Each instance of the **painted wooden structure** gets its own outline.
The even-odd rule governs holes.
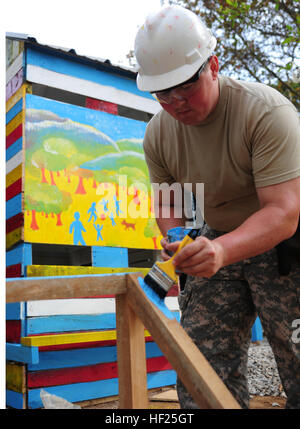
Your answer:
[[[73,276],[48,279],[43,278],[27,279],[12,279],[6,282],[6,301],[12,303],[20,300],[41,299],[72,298],[86,294],[91,297],[97,294],[110,293],[116,295],[117,345],[118,379],[113,377],[115,392],[119,393],[119,404],[120,408],[134,409],[139,408],[143,409],[148,408],[148,398],[147,389],[152,381],[151,371],[146,359],[144,327],[149,329],[155,340],[175,369],[178,375],[200,408],[211,409],[240,409],[240,406],[205,358],[177,321],[165,304],[163,300],[159,300],[152,290],[145,285],[141,273],[131,274],[88,276],[77,278]],[[71,402],[76,401],[76,391],[84,386],[84,381],[89,377],[89,372],[79,369],[77,381],[81,381],[78,385],[74,382],[72,390],[54,389]],[[31,403],[39,403],[39,389],[34,389],[29,392]],[[102,380],[93,385],[93,391],[105,389],[107,380]],[[104,365],[108,376],[116,376],[115,368],[111,365]],[[38,385],[43,381],[39,378],[31,377],[30,383]],[[52,374],[55,380],[59,380],[59,376],[55,370]],[[18,378],[22,380],[22,373],[17,373]]]
[[[161,108],[149,94],[137,90],[134,73],[128,69],[113,65],[109,62],[78,56],[75,52],[41,45],[33,39],[12,37],[7,39],[6,114],[6,277],[11,278],[44,277],[50,279],[59,276],[77,276],[141,271],[144,275],[156,260],[160,237],[153,215],[149,187],[141,145],[147,121]],[[41,404],[37,398],[39,388],[46,387],[52,392],[70,391],[79,393],[74,402],[115,395],[117,391],[115,295],[105,294],[91,299],[83,296],[73,299],[36,302],[30,299],[21,302],[8,304],[6,313],[7,349],[7,405],[16,408],[38,408]],[[176,374],[149,333],[145,331],[148,384],[149,388],[175,384]],[[178,320],[177,290],[175,286],[165,301]],[[120,176],[129,178],[126,187],[119,180]],[[127,202],[122,207],[120,195]],[[143,209],[149,216],[139,216]]]
[[[142,137],[148,120],[160,107],[150,95],[138,91],[135,84],[135,73],[128,69],[112,65],[108,62],[78,56],[75,52],[41,45],[32,39],[16,37],[7,38],[6,130],[6,276],[10,278],[55,277],[59,276],[130,272],[141,271],[144,275],[156,259],[156,250],[160,241],[155,223],[137,217],[143,205],[142,189],[128,189],[133,183],[140,182],[147,185],[148,177],[143,176],[145,164],[141,148]],[[115,295],[105,294],[92,299],[84,297],[64,300],[25,301],[7,304],[6,318],[7,346],[7,405],[16,408],[36,408],[41,406],[38,391],[43,387],[52,392],[73,391],[74,401],[117,395],[116,333]],[[145,329],[146,351],[149,388],[175,384],[175,372],[149,333]],[[124,156],[116,166],[106,158],[105,166],[89,165],[82,169],[84,163],[91,163],[105,153]],[[76,240],[74,230],[70,233],[76,210],[80,213],[86,234],[82,233],[84,241]],[[120,192],[111,195],[108,207],[110,211],[107,216],[101,202],[106,196],[104,187]],[[117,187],[118,167],[130,181],[124,194],[124,188]],[[168,298],[170,307],[178,319],[179,315],[175,289]],[[128,217],[117,216],[116,209],[120,212],[132,207]],[[127,199],[127,206],[115,205],[122,195]],[[126,154],[132,170],[126,171],[124,160]],[[88,212],[94,200],[97,204],[94,211]],[[67,163],[72,154],[74,163]],[[55,209],[55,199],[61,201]],[[88,149],[84,156],[84,147],[89,145]],[[107,174],[100,176],[104,168]],[[44,199],[50,195],[51,202]]]

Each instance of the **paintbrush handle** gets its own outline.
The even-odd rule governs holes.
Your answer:
[[[173,260],[178,253],[183,248],[188,244],[193,242],[197,236],[196,231],[198,234],[198,230],[192,229],[189,233],[189,234],[184,237],[173,256],[167,261],[163,262],[156,262],[156,265],[163,271],[171,278],[176,282],[177,282],[178,278],[178,276],[175,271],[175,268],[173,264]]]

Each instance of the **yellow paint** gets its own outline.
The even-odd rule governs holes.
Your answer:
[[[20,178],[22,177],[22,164],[20,164],[16,167],[6,175],[6,187],[10,186],[12,184]]]
[[[145,276],[149,272],[150,268],[136,268],[132,267],[128,268],[95,267],[77,266],[59,266],[37,265],[28,265],[27,268],[27,277],[54,276],[84,275],[97,274],[121,273],[136,272],[141,272]]]
[[[29,88],[29,85],[25,84],[24,83],[15,94],[7,100],[6,105],[6,112],[8,112],[20,99],[25,97],[26,93],[31,92],[31,85]],[[24,106],[23,107],[24,109]]]
[[[116,340],[116,330],[110,330],[106,331],[98,331],[73,333],[61,334],[35,336],[21,337],[21,343],[25,346],[36,346],[36,347],[57,345],[66,344],[71,344],[89,342],[103,341],[112,340]],[[150,335],[149,331],[145,330],[145,337],[149,337]]]
[[[24,110],[23,110],[17,114],[6,126],[6,136],[8,136],[13,131],[23,122],[24,116]]]
[[[20,227],[12,231],[6,235],[6,249],[8,249],[12,246],[18,242],[22,240],[22,227]]]
[[[116,188],[114,183],[107,183],[103,195],[98,188],[94,188],[94,178],[83,178],[83,184],[86,194],[75,194],[78,186],[79,177],[71,174],[69,176],[65,175],[64,171],[60,171],[58,175],[52,172],[52,177],[58,189],[63,192],[68,192],[72,199],[71,204],[60,214],[62,225],[57,226],[57,214],[46,214],[36,211],[34,216],[39,229],[32,229],[32,212],[25,213],[24,219],[24,238],[26,242],[39,243],[63,244],[67,245],[82,244],[73,242],[73,234],[69,232],[70,226],[74,220],[74,212],[80,212],[80,219],[86,231],[82,232],[85,245],[90,246],[103,246],[150,249],[161,248],[160,242],[162,238],[161,234],[157,226],[152,227],[157,235],[154,239],[145,235],[150,215],[151,200],[151,196],[140,190],[138,196],[143,216],[139,217],[138,209],[134,195],[127,195],[127,206],[129,209],[126,218],[117,215],[115,209],[114,197],[116,193]],[[88,211],[93,203],[96,203],[97,219],[94,224],[94,218],[89,222],[90,214]],[[101,202],[103,198],[108,201],[109,213],[113,213],[115,226],[105,210]],[[25,184],[25,197],[26,195],[26,182],[37,179],[31,176],[26,169]],[[97,233],[95,225],[102,227],[101,234],[103,240],[97,238]],[[49,185],[51,182],[50,171],[46,170],[45,177]],[[145,214],[145,207],[148,207],[148,218]],[[135,210],[131,209],[134,205]],[[129,217],[130,214],[135,217]]]
[[[25,371],[26,369],[24,364],[15,363],[6,361],[6,388],[20,393],[25,393],[26,391],[26,384]]]

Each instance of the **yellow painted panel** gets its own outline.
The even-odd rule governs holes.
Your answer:
[[[6,247],[7,249],[11,247],[13,245],[22,240],[22,227],[20,227],[12,231],[6,235]]]
[[[26,392],[26,388],[25,365],[11,362],[7,362],[6,365],[6,388],[17,392],[24,393]]]
[[[24,114],[24,110],[23,110],[17,114],[6,126],[6,136],[7,136],[13,131],[23,122]]]
[[[22,337],[20,342],[25,346],[49,346],[54,345],[69,344],[89,342],[103,341],[112,340],[116,340],[116,330],[110,330],[108,331],[98,331],[73,333],[50,335]],[[149,331],[145,330],[145,337],[149,337],[150,335]]]
[[[26,93],[28,90],[28,85],[24,84],[23,84],[19,90],[11,97],[7,100],[6,105],[6,112],[8,112],[20,99],[25,97]]]
[[[6,175],[6,187],[8,187],[9,186],[22,177],[22,164],[19,164],[18,166],[11,171]]]
[[[51,276],[76,275],[86,275],[99,274],[120,273],[137,272],[141,272],[145,276],[149,272],[150,268],[136,268],[134,267],[126,268],[97,267],[75,266],[59,266],[37,265],[28,265],[27,268],[27,277]]]

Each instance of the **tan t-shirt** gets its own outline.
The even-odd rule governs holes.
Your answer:
[[[280,183],[300,176],[300,130],[298,114],[294,106],[282,95],[272,88],[259,83],[243,82],[219,76],[220,98],[215,109],[204,122],[196,126],[187,126],[176,120],[164,110],[155,115],[148,124],[144,140],[144,151],[152,183],[170,183],[179,182],[183,187],[185,183],[193,183],[193,191],[196,192],[196,183],[204,183],[204,218],[208,225],[220,231],[230,231],[237,227],[252,214],[260,208],[256,188]]]

